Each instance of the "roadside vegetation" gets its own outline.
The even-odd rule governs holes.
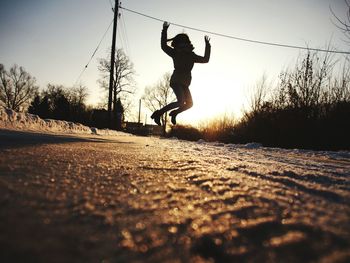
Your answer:
[[[265,146],[273,147],[338,150],[343,149],[350,149],[350,71],[348,62],[336,61],[329,53],[323,54],[308,52],[297,61],[295,67],[283,70],[278,77],[277,85],[274,86],[267,81],[267,77],[263,76],[257,83],[251,96],[249,108],[244,111],[243,117],[239,120],[226,116],[220,117],[202,124],[197,127],[177,126],[171,128],[169,135],[191,140],[202,139],[209,141],[218,141],[228,143],[241,143],[258,142]]]
[[[226,114],[202,123],[195,127],[181,125],[171,126],[165,136],[194,141],[201,139],[208,141],[215,141],[227,143],[245,143],[256,142],[268,147],[298,148],[322,150],[337,150],[350,149],[350,73],[349,62],[346,58],[342,60],[337,60],[328,53],[309,52],[302,55],[296,62],[294,67],[282,70],[276,81],[270,82],[265,74],[258,80],[251,93],[248,108],[243,111],[243,115],[239,120]],[[21,67],[15,65],[8,71],[0,64],[0,97],[2,104],[6,107],[21,111],[25,109],[30,113],[38,115],[42,118],[58,119],[76,122],[99,128],[109,127],[107,111],[103,105],[99,108],[88,107],[86,103],[87,89],[82,85],[72,88],[68,88],[61,85],[48,84],[46,88],[40,91],[35,84],[35,79]],[[167,83],[167,73],[157,85],[147,88],[144,97],[148,104],[149,108],[158,107],[160,102],[166,103],[173,98]],[[114,129],[122,129],[122,124],[124,120],[125,101],[116,96],[113,102],[114,122]],[[116,90],[115,94],[123,93],[130,94],[131,90],[124,89],[132,86],[121,83],[122,90]]]
[[[36,79],[22,67],[15,64],[8,70],[0,62],[0,105],[13,110],[21,112],[27,112],[35,114],[44,119],[53,119],[71,121],[98,128],[109,128],[121,130],[125,115],[130,114],[132,96],[135,92],[134,71],[133,64],[122,49],[118,49],[115,55],[115,60],[119,63],[115,63],[112,90],[112,119],[110,124],[107,109],[110,63],[109,64],[110,53],[106,57],[98,59],[98,67],[101,77],[98,82],[102,92],[105,95],[99,106],[94,108],[87,105],[86,100],[88,96],[87,87],[81,84],[73,87],[68,87],[61,85],[49,84],[45,87],[40,89],[36,84]]]
[[[256,142],[269,147],[298,148],[322,150],[337,150],[350,149],[350,71],[348,58],[336,59],[331,52],[325,53],[320,53],[308,51],[298,58],[294,66],[281,71],[276,81],[272,82],[264,75],[256,83],[250,96],[249,107],[243,111],[243,115],[239,120],[226,114],[202,123],[196,127],[179,125],[173,126],[166,132],[168,126],[166,116],[163,120],[164,125],[163,130],[165,136],[194,141],[199,139],[229,143],[245,143]],[[48,84],[46,88],[39,90],[35,79],[21,67],[15,65],[8,70],[0,63],[0,102],[3,106],[18,111],[26,111],[46,119],[56,119],[76,122],[89,126],[100,128],[111,127],[108,121],[108,115],[105,102],[97,109],[86,105],[87,89],[82,85],[70,88],[59,85]],[[118,58],[125,67],[116,69],[117,74],[113,92],[113,129],[121,130],[124,122],[124,115],[130,106],[127,95],[134,94],[133,77],[134,72],[132,64],[120,50]],[[169,86],[169,74],[165,74],[159,82],[145,90],[143,98],[148,108],[154,110],[172,101],[174,97]],[[106,81],[108,69],[108,60],[100,60],[100,69],[102,76],[100,82],[102,90],[106,91]]]

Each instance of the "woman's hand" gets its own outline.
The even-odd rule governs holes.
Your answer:
[[[205,35],[207,36],[204,37],[206,45],[210,45],[210,40],[209,36]]]
[[[163,29],[166,30],[167,30],[170,25],[170,23],[166,22],[165,20],[163,24]]]

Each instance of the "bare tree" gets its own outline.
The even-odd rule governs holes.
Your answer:
[[[175,101],[175,97],[169,83],[170,83],[171,74],[169,73],[165,73],[161,79],[154,85],[149,87],[146,87],[143,97],[144,102],[146,107],[153,112],[153,111],[158,110],[168,104],[174,101]],[[164,132],[165,132],[166,127],[168,118],[167,113],[162,116],[162,120]]]
[[[298,60],[294,70],[287,70],[281,73],[279,87],[277,92],[279,93],[278,98],[282,100],[278,102],[279,105],[288,107],[308,109],[322,105],[323,94],[327,87],[334,66],[334,62],[330,53],[326,53],[322,58],[316,53],[312,53],[308,52],[302,61]]]
[[[330,8],[331,12],[333,16],[336,20],[335,24],[344,34],[349,40],[350,42],[350,0],[344,0],[345,3],[347,8],[346,12],[346,16],[344,20],[340,18],[340,16],[336,14],[335,13],[331,7]]]
[[[113,113],[117,108],[117,102],[119,98],[121,100],[125,111],[128,111],[127,107],[131,105],[128,99],[129,96],[135,94],[135,86],[134,77],[135,73],[133,64],[125,53],[122,49],[117,49],[115,56],[115,67],[113,81],[113,95],[112,99]],[[110,59],[110,55],[108,55],[108,58],[103,58],[99,59],[98,69],[103,77],[98,81],[101,87],[107,91],[109,90]]]
[[[264,104],[267,100],[267,98],[269,91],[269,87],[267,82],[267,78],[266,74],[263,74],[260,80],[258,80],[251,95],[250,94],[249,103],[250,111],[252,112],[256,112],[260,111]]]
[[[77,85],[79,86],[73,88],[70,92],[70,98],[73,103],[81,105],[86,103],[86,100],[89,94],[88,95],[87,87],[81,84]]]
[[[7,72],[3,64],[0,64],[0,100],[4,103],[6,107],[10,108],[16,111],[24,110],[29,104],[34,97],[38,92],[38,86],[35,85],[36,79],[29,74],[23,67],[19,67],[16,65],[12,66]]]
[[[325,103],[334,105],[338,103],[350,102],[350,68],[346,61],[344,63],[341,70],[340,69],[340,73],[339,77],[331,79],[329,83],[329,89],[325,94]]]

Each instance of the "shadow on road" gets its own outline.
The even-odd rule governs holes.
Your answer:
[[[49,134],[39,133],[27,131],[20,131],[12,130],[0,129],[0,149],[13,148],[27,146],[31,146],[43,144],[58,144],[63,143],[86,142],[112,142],[111,140],[100,138],[88,138],[76,137],[73,135],[63,135]]]

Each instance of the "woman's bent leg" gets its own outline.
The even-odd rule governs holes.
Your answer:
[[[177,100],[178,101],[170,103],[159,110],[159,112],[161,115],[168,111],[172,110],[173,109],[178,108],[182,106],[185,100],[185,93],[184,88],[182,85],[176,84],[172,84],[171,86],[176,96]]]
[[[156,110],[151,116],[151,117],[155,122],[157,124],[161,126],[161,116],[166,112],[173,109],[180,107],[181,103],[179,102],[183,100],[183,92],[182,92],[180,87],[175,87],[177,86],[173,87],[172,87],[175,94],[177,98],[177,101],[175,102],[170,103],[159,110]]]
[[[171,112],[170,115],[173,116],[178,114],[186,110],[187,110],[193,106],[193,102],[192,97],[190,91],[188,87],[184,87],[183,90],[183,101],[180,105],[179,108]]]
[[[169,115],[171,116],[171,121],[175,126],[176,122],[176,118],[178,114],[192,107],[193,105],[192,97],[190,91],[188,87],[183,87],[183,100],[178,109],[171,111]]]
[[[175,108],[178,108],[180,106],[179,102],[173,102],[165,106],[159,110],[160,115],[164,114],[166,112]]]

